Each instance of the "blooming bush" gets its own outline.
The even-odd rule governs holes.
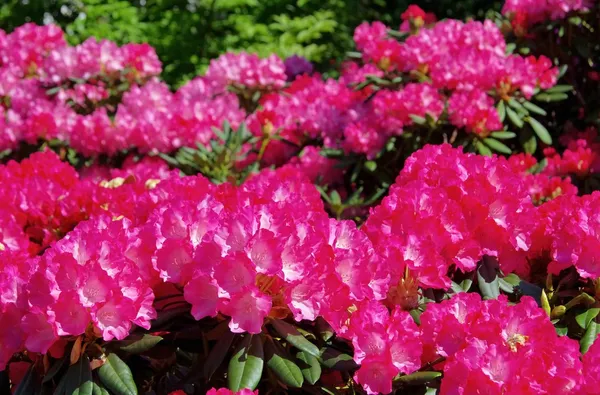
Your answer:
[[[397,31],[377,22],[358,25],[354,37],[358,53],[350,54],[337,79],[321,77],[304,58],[262,58],[250,53],[226,54],[210,63],[208,71],[172,93],[159,79],[161,65],[151,47],[141,44],[117,46],[109,41],[89,40],[78,46],[67,45],[60,29],[29,24],[1,37],[0,80],[3,163],[0,173],[0,317],[0,389],[18,394],[67,393],[251,394],[277,392],[397,394],[543,393],[596,394],[600,287],[597,252],[600,244],[597,131],[589,116],[565,121],[554,106],[576,88],[558,82],[568,76],[559,56],[523,53],[538,24],[598,12],[594,4],[559,4],[561,12],[539,2],[508,1],[503,9],[508,19],[477,21],[442,20],[412,5],[402,16],[404,22]],[[579,107],[585,114],[593,104]]]

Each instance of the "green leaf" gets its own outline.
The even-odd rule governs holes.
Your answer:
[[[493,132],[489,135],[492,137],[496,139],[500,139],[502,140],[507,139],[511,139],[517,136],[516,135],[516,134],[512,132],[506,131],[496,131],[498,132]]]
[[[561,79],[566,73],[568,69],[568,65],[564,64],[563,65],[559,67],[559,71],[557,79]]]
[[[366,161],[364,165],[366,169],[370,171],[371,172],[375,171],[377,168],[377,163],[374,161],[368,160],[370,161]]]
[[[472,278],[467,278],[460,283],[461,287],[466,292],[468,292],[471,287],[473,282]]]
[[[513,98],[510,98],[508,101],[508,105],[514,109],[519,112],[526,112],[526,111],[521,103]]]
[[[568,99],[569,96],[565,93],[548,93],[544,92],[535,96],[535,99],[539,101],[546,102],[553,102],[560,101]]]
[[[337,190],[333,190],[330,195],[330,197],[332,205],[334,205],[338,206],[342,204],[341,197],[338,192]]]
[[[484,144],[479,140],[476,140],[475,142],[475,146],[477,150],[481,155],[488,156],[492,156],[493,154],[491,150]]]
[[[600,331],[600,326],[594,321],[590,321],[590,322],[583,336],[580,341],[580,351],[584,354],[587,352],[596,339]]]
[[[541,141],[548,145],[552,144],[552,139],[547,129],[538,121],[534,118],[530,117],[528,117],[528,123],[529,123],[536,134]]]
[[[461,293],[465,292],[463,288],[457,283],[453,281],[452,281],[451,285],[451,289],[452,289],[454,293]]]
[[[530,130],[526,128],[520,136],[521,145],[522,144],[525,152],[530,154],[534,154],[537,149],[537,140],[534,133]]]
[[[323,366],[324,366],[330,369],[342,371],[349,371],[357,368],[358,366],[354,361],[352,356],[341,352],[331,347],[327,347],[322,350],[322,357],[321,357]]]
[[[509,294],[512,294],[514,291],[514,286],[503,278],[499,278],[499,288],[503,291]]]
[[[506,115],[506,110],[505,103],[502,99],[497,105],[496,107],[498,114],[500,122],[504,122]]]
[[[53,365],[50,368],[44,377],[42,381],[44,383],[46,383],[54,378],[59,371],[61,370],[68,358],[67,354],[59,360],[55,361]]]
[[[316,320],[315,324],[315,328],[317,332],[320,336],[322,340],[326,342],[328,341],[334,336],[335,332],[331,326],[321,317],[319,316]]]
[[[416,372],[409,375],[398,376],[392,380],[396,383],[401,383],[407,385],[421,385],[426,384],[437,379],[442,376],[442,372],[428,371],[422,372]]]
[[[478,286],[483,296],[487,298],[496,299],[500,294],[499,290],[498,267],[498,262],[493,258],[485,256],[477,269]]]
[[[312,386],[318,381],[320,377],[322,372],[320,363],[318,359],[312,355],[303,351],[301,351],[296,354],[297,359],[300,361],[298,364],[301,369],[303,376]]]
[[[511,273],[502,278],[503,281],[514,287],[518,286],[521,281],[521,280],[516,274],[512,273]]]
[[[138,393],[130,368],[114,353],[108,355],[105,362],[98,370],[98,376],[103,384],[112,392],[116,395],[137,395]]]
[[[567,93],[573,91],[573,86],[569,85],[557,85],[545,91],[547,93]]]
[[[66,390],[66,394],[81,395],[92,395],[93,393],[92,373],[90,367],[90,360],[84,353],[75,364],[70,366],[65,376],[67,381]]]
[[[246,334],[241,343],[238,349],[229,362],[228,373],[228,385],[229,389],[235,392],[245,388],[253,390],[256,388],[261,379],[264,365],[264,357],[263,344],[261,338],[257,336]]]
[[[511,108],[510,107],[506,107],[506,112],[509,119],[517,128],[522,128],[524,124],[524,123],[520,116]]]
[[[304,382],[304,377],[302,372],[298,366],[292,361],[290,357],[280,345],[276,343],[271,339],[268,339],[266,343],[266,358],[267,366],[277,375],[280,380],[288,386],[295,388],[300,388]]]
[[[498,152],[506,154],[511,154],[512,150],[504,144],[497,140],[492,138],[484,138],[483,141],[485,144],[495,151]]]
[[[558,336],[564,336],[568,334],[568,328],[566,327],[555,327],[555,330]]]
[[[547,112],[545,110],[538,106],[528,101],[525,101],[523,104],[524,107],[531,112],[532,112],[539,115],[546,116],[547,114]]]
[[[586,329],[592,321],[600,312],[600,308],[592,308],[576,316],[576,320],[580,327],[584,329]]]
[[[312,355],[316,357],[320,357],[320,353],[318,347],[309,341],[293,326],[286,322],[279,319],[274,319],[272,322],[274,329],[287,341],[294,346],[300,350],[305,351]]]
[[[425,125],[426,123],[426,119],[423,117],[418,116],[413,114],[409,114],[409,116],[415,124],[421,125]]]
[[[141,339],[134,342],[125,346],[121,347],[121,350],[125,351],[132,354],[140,354],[151,349],[156,345],[164,339],[160,336],[156,336],[145,334]]]
[[[508,43],[506,46],[506,54],[509,55],[513,53],[516,48],[516,43]]]
[[[413,319],[416,324],[420,326],[421,324],[421,322],[420,317],[422,313],[421,310],[417,309],[411,309],[409,313]]]
[[[224,334],[220,338],[215,345],[211,350],[207,358],[203,369],[204,377],[210,379],[214,373],[221,364],[225,358],[231,347],[235,335],[227,329]]]
[[[94,381],[93,386],[93,395],[110,395],[106,389],[100,386],[96,383]]]

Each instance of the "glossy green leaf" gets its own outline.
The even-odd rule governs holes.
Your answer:
[[[466,278],[468,279],[464,279],[460,284],[461,288],[466,292],[468,292],[472,286],[473,280],[472,278]]]
[[[295,388],[300,388],[304,382],[304,377],[300,368],[291,359],[291,358],[283,348],[282,346],[270,339],[268,339],[265,344],[266,352],[266,362],[268,367],[277,375],[278,379],[288,386]]]
[[[317,317],[315,324],[315,327],[316,331],[320,336],[322,340],[326,342],[328,341],[334,336],[335,332],[331,326],[326,322],[326,320],[321,317]]]
[[[548,93],[544,92],[535,96],[535,99],[539,101],[546,102],[553,102],[560,101],[568,99],[569,96],[565,93]]]
[[[92,373],[90,367],[90,360],[84,353],[75,364],[70,366],[66,374],[67,383],[66,388],[66,394],[81,395],[93,395]]]
[[[425,125],[427,122],[426,118],[422,117],[412,114],[409,115],[409,116],[414,123],[420,125]]]
[[[417,372],[407,375],[397,376],[394,380],[395,383],[400,383],[406,385],[421,385],[429,383],[433,381],[442,376],[442,372],[428,371],[422,372]]]
[[[516,137],[516,133],[511,132],[507,131],[496,131],[498,132],[493,132],[489,135],[492,137],[496,139],[502,139],[500,140],[507,139],[511,139],[515,137]]]
[[[497,140],[493,138],[485,138],[484,137],[483,142],[494,151],[506,154],[511,154],[512,150],[504,144]]]
[[[93,386],[93,395],[110,395],[108,391],[107,390],[96,383],[94,381]]]
[[[482,141],[477,140],[476,142],[475,140],[475,146],[479,154],[486,156],[492,156],[493,154],[490,148],[481,142]]]
[[[526,128],[520,136],[520,140],[525,152],[530,154],[534,154],[537,149],[537,139],[532,131]]]
[[[98,376],[100,380],[110,391],[116,395],[137,395],[138,391],[130,369],[117,355],[113,353],[107,356],[105,363],[98,369]]]
[[[301,351],[296,354],[298,360],[298,364],[306,381],[313,385],[318,381],[320,377],[322,372],[320,363],[318,359],[312,355],[303,351]]]
[[[594,321],[590,321],[584,334],[580,341],[580,351],[584,354],[587,352],[596,339],[600,331],[600,326]]]
[[[457,283],[453,281],[451,283],[451,289],[452,289],[454,293],[460,293],[465,292],[463,288]]]
[[[509,119],[517,128],[522,128],[524,124],[523,120],[522,119],[512,108],[508,107],[506,107],[506,112]]]
[[[506,112],[505,103],[502,99],[497,105],[496,107],[498,114],[500,122],[504,122],[506,116]]]
[[[567,93],[573,91],[573,86],[569,85],[557,85],[553,87],[547,90],[546,89],[546,93]]]
[[[51,381],[62,368],[65,364],[65,362],[70,358],[66,355],[60,359],[54,362],[44,377],[42,381],[44,383]]]
[[[582,327],[580,328],[586,329],[595,317],[600,313],[600,308],[592,308],[576,316],[576,322]]]
[[[503,278],[499,278],[499,288],[506,293],[511,294],[514,292],[514,286]]]
[[[320,355],[318,347],[309,341],[292,325],[282,320],[275,319],[271,322],[274,328],[280,336],[301,351],[305,351],[314,356],[319,357]]]
[[[409,313],[413,319],[416,324],[420,326],[421,322],[420,317],[422,313],[419,309],[411,309]]]
[[[508,283],[512,286],[514,287],[518,286],[521,280],[516,274],[512,273],[503,277],[503,280]]]
[[[518,112],[526,112],[526,111],[523,106],[520,102],[513,98],[510,98],[507,103],[509,103],[507,104]]]
[[[228,373],[228,388],[235,392],[245,388],[253,390],[256,388],[262,376],[264,364],[264,353],[262,340],[259,336],[246,334],[238,348],[229,362]]]
[[[322,350],[322,354],[321,358],[323,366],[324,366],[330,369],[344,371],[349,371],[357,368],[358,366],[354,361],[352,356],[341,352],[331,347],[327,347]]]
[[[546,116],[547,114],[547,112],[545,110],[538,106],[528,101],[525,101],[523,104],[524,108],[525,108],[529,111],[539,115]]]
[[[211,350],[207,358],[203,369],[204,377],[210,379],[214,373],[222,363],[230,349],[235,335],[227,329],[225,332],[219,339],[215,345]]]
[[[488,257],[484,257],[481,264],[478,266],[477,271],[478,286],[483,296],[487,298],[496,299],[500,294],[498,272],[497,274],[498,264],[495,259]]]
[[[145,334],[141,339],[134,342],[125,346],[121,347],[121,350],[125,351],[132,354],[138,354],[142,353],[151,349],[156,345],[164,339],[160,336],[156,336]]]
[[[552,144],[552,139],[547,129],[538,121],[534,118],[530,117],[527,120],[538,137],[541,141],[548,145]]]
[[[557,335],[562,336],[564,336],[568,334],[568,328],[566,327],[555,327],[555,332],[556,330]]]

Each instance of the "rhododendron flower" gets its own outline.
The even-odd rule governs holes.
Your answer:
[[[501,11],[505,15],[513,16],[521,20],[520,25],[526,27],[547,20],[555,20],[564,18],[566,14],[572,11],[582,10],[586,8],[587,4],[586,0],[551,0],[547,1],[529,0],[506,0]]]
[[[238,54],[228,53],[220,56],[218,59],[212,60],[206,73],[206,78],[217,91],[225,91],[228,86],[253,90],[270,90],[283,87],[287,78],[283,61],[274,54],[265,59],[261,59],[255,54],[250,54],[243,52]]]
[[[434,13],[427,13],[416,4],[412,4],[400,15],[403,22],[400,27],[400,31],[409,32],[411,29],[411,25],[416,28],[420,28],[424,25],[428,25],[436,22],[437,19]]]
[[[504,159],[465,154],[447,145],[437,146],[427,146],[411,156],[381,205],[374,209],[363,228],[388,263],[392,282],[397,284],[407,266],[423,287],[447,288],[449,284],[448,272],[452,266],[466,272],[474,269],[484,254],[498,257],[502,270],[526,272],[525,253],[530,247],[530,227],[532,203],[522,178],[511,170]],[[476,196],[469,192],[473,190],[479,191]]]
[[[592,394],[597,393],[600,382],[600,341],[594,341],[587,351],[583,356],[582,363],[583,361],[583,378],[582,393],[587,394]]]

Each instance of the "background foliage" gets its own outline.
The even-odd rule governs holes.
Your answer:
[[[427,11],[433,12],[440,18],[482,17],[484,10],[492,8],[499,9],[501,3],[484,0],[454,1],[450,0],[192,0],[5,0],[0,7],[0,28],[9,31],[26,22],[44,23],[55,22],[66,31],[72,44],[77,44],[92,36],[109,39],[121,44],[129,42],[147,42],[155,47],[164,65],[163,79],[174,87],[205,70],[211,58],[230,50],[246,50],[263,56],[274,52],[283,57],[295,54],[301,55],[316,63],[320,71],[326,71],[332,63],[353,46],[352,39],[353,29],[364,20],[379,20],[392,26],[399,25],[400,14],[412,3],[418,4]]]

